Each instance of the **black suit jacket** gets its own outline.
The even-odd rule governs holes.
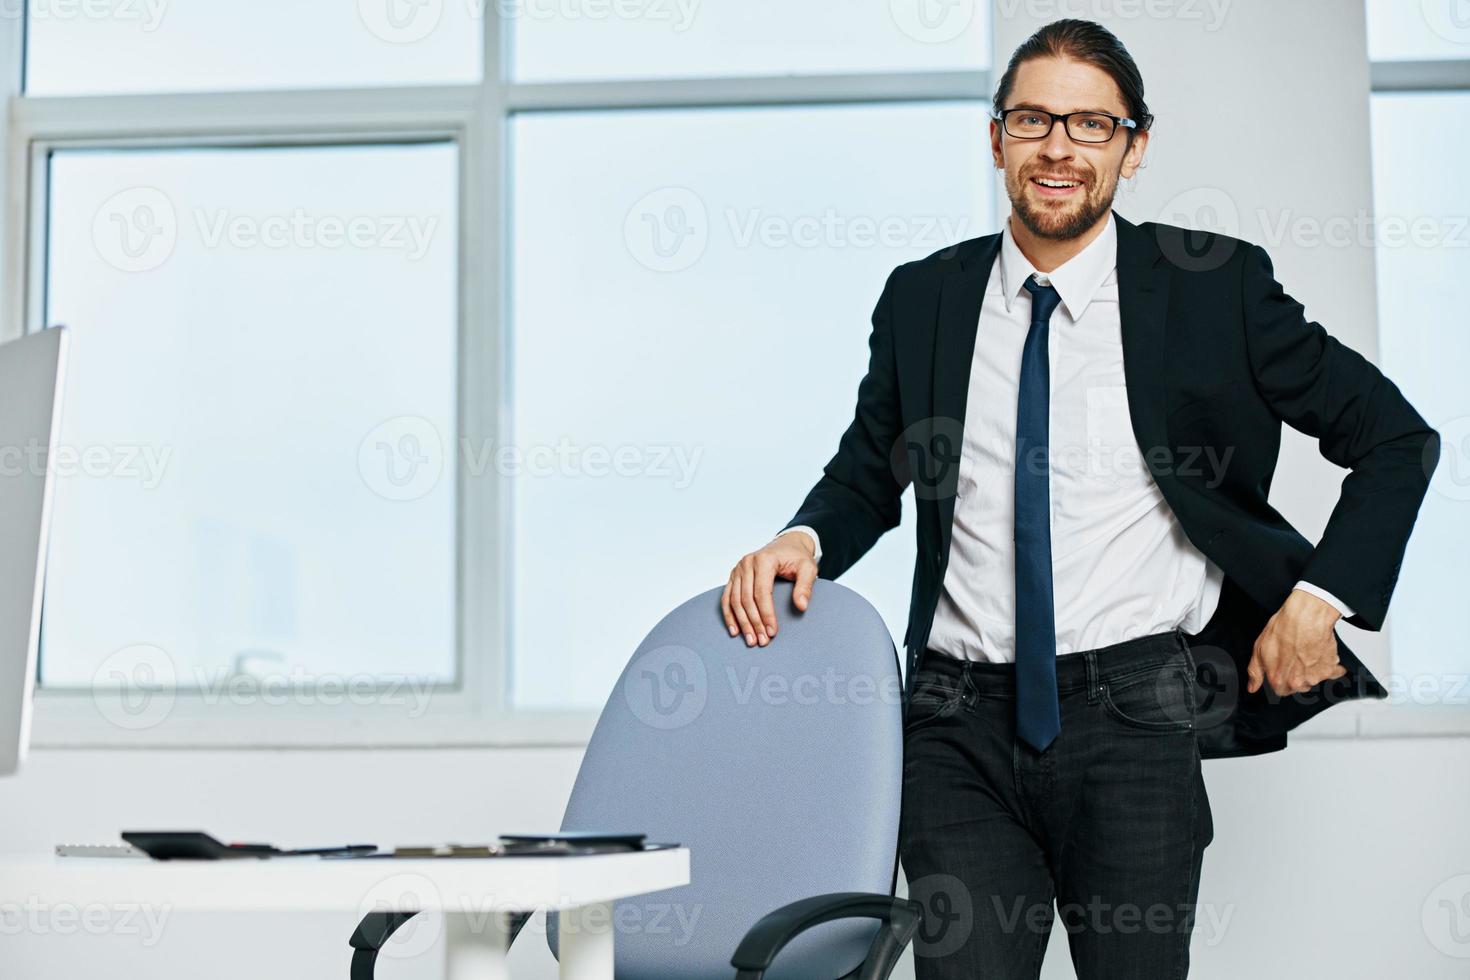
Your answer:
[[[1149,471],[1190,541],[1226,573],[1219,607],[1191,645],[1199,673],[1201,708],[1197,730],[1202,757],[1244,756],[1283,749],[1288,731],[1339,700],[1387,696],[1383,687],[1338,637],[1345,676],[1292,697],[1245,690],[1254,640],[1300,578],[1326,589],[1355,610],[1347,622],[1369,631],[1381,629],[1413,524],[1439,455],[1439,436],[1375,365],[1304,317],[1303,307],[1282,290],[1263,248],[1238,239],[1149,222],[1135,225],[1116,214],[1118,283],[1127,398],[1134,433]],[[900,496],[912,485],[917,509],[917,552],[905,642],[909,694],[927,642],[948,559],[970,370],[982,298],[1001,245],[999,233],[960,243],[893,270],[873,312],[868,369],[859,386],[855,415],[821,477],[787,526],[810,525],[821,537],[820,578],[837,579],[900,521]],[[1317,439],[1323,457],[1350,471],[1319,543],[1315,547],[1267,502],[1284,422]]]

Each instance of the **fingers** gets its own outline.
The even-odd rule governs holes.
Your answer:
[[[1335,636],[1321,641],[1300,641],[1292,648],[1291,653],[1281,658],[1281,672],[1283,676],[1283,687],[1277,689],[1293,695],[1308,692],[1320,684],[1346,676],[1346,667],[1340,663],[1337,655]]]
[[[726,585],[721,598],[721,612],[730,636],[736,636],[740,631],[731,607],[730,599],[732,592],[732,585],[734,578],[733,572]]]
[[[737,624],[739,631],[744,634],[747,645],[753,645],[755,641],[755,632],[746,613],[742,598],[745,575],[745,559],[742,560],[732,572],[727,588],[731,613]]]
[[[1289,656],[1277,657],[1277,668],[1273,671],[1268,671],[1268,678],[1274,691],[1283,696],[1299,693],[1302,682],[1305,678],[1301,664],[1295,657]]]
[[[1264,647],[1258,647],[1248,666],[1248,692],[1253,693],[1262,688],[1263,684],[1268,684],[1271,692],[1281,697],[1298,692],[1299,681],[1290,665],[1281,663],[1281,658],[1274,655],[1267,656]]]
[[[768,637],[773,639],[776,634],[776,617],[772,599],[773,585],[776,572],[774,561],[768,559],[764,561],[758,558],[756,562],[757,574],[753,589],[759,616]]]
[[[809,557],[802,557],[794,561],[791,553],[764,549],[744,556],[733,568],[721,597],[721,612],[730,635],[744,635],[747,646],[767,646],[778,632],[778,621],[774,600],[774,584],[777,577],[792,578],[794,573],[793,603],[803,612],[808,606],[818,570],[817,563]]]
[[[802,562],[798,567],[796,580],[793,592],[793,601],[797,608],[803,612],[807,609],[814,583],[817,576],[818,567],[815,561],[808,560]]]
[[[1310,685],[1303,684],[1304,677],[1300,664],[1290,658],[1279,656],[1279,650],[1273,652],[1277,655],[1270,658],[1270,664],[1264,666],[1263,672],[1272,692],[1279,697],[1291,696],[1309,689]]]
[[[747,645],[752,645],[751,635],[760,646],[765,646],[768,641],[766,630],[754,595],[756,582],[759,572],[755,556],[751,555],[746,557],[742,562],[743,567],[740,585],[740,601],[749,624],[747,635]]]
[[[1324,682],[1337,679],[1345,676],[1347,672],[1345,667],[1339,663],[1323,671],[1319,668],[1305,669],[1298,672],[1293,678],[1294,686],[1292,693],[1304,693]]]
[[[1273,668],[1260,668],[1257,661],[1265,658],[1253,658],[1248,670],[1251,681],[1248,689],[1252,692],[1259,688],[1263,674],[1272,691],[1281,697],[1305,693],[1323,682],[1344,677],[1347,672],[1345,666],[1338,663],[1329,668],[1305,665],[1295,658],[1279,658],[1280,663]]]
[[[1269,626],[1257,640],[1247,670],[1248,683],[1247,688],[1248,693],[1254,693],[1262,688],[1263,684],[1269,684],[1270,692],[1279,697],[1284,697],[1307,692],[1320,680],[1338,674],[1325,674],[1320,678],[1315,677],[1316,670],[1303,663],[1299,656],[1274,636]]]

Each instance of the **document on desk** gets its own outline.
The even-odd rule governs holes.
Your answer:
[[[146,859],[149,855],[127,844],[56,844],[55,849],[56,855],[62,857],[105,857]]]

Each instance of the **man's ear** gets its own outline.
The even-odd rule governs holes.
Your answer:
[[[999,170],[1004,168],[1003,154],[1001,148],[1001,131],[998,121],[990,120],[990,138],[993,162],[994,167]]]
[[[1120,173],[1123,178],[1132,178],[1142,162],[1149,139],[1150,133],[1146,131],[1135,132],[1122,162]]]

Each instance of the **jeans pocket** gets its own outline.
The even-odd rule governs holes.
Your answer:
[[[1187,662],[1168,663],[1154,671],[1145,671],[1102,684],[1101,699],[1108,714],[1123,725],[1135,730],[1161,733],[1190,731],[1195,725],[1195,683]]]
[[[959,707],[964,693],[958,682],[945,675],[925,674],[916,679],[915,690],[904,707],[903,731],[905,735],[917,729],[949,716]]]

